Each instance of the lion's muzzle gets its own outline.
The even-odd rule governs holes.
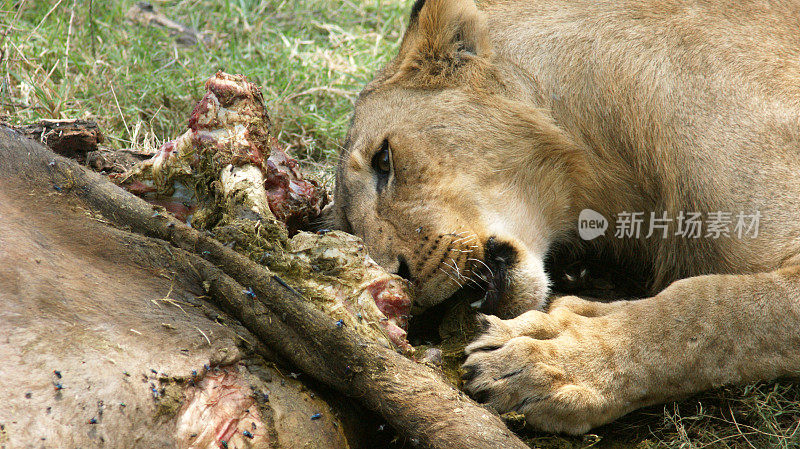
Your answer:
[[[472,304],[479,308],[482,313],[494,314],[503,297],[507,292],[509,284],[509,271],[518,263],[518,252],[510,243],[500,240],[493,236],[488,238],[484,246],[484,260],[473,267],[473,271],[478,273],[478,277],[483,283],[485,293],[482,299]]]

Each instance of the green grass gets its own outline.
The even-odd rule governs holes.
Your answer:
[[[201,97],[203,82],[218,70],[245,74],[262,89],[280,138],[298,157],[326,161],[334,157],[346,131],[354,98],[371,76],[396,50],[410,2],[303,0],[154,1],[155,8],[169,17],[206,34],[209,42],[193,46],[180,46],[166,30],[129,23],[124,13],[135,3],[131,0],[90,0],[10,1],[0,1],[0,32],[9,31],[0,45],[4,52],[0,72],[4,72],[0,87],[0,113],[7,120],[21,123],[43,118],[92,118],[98,121],[113,147],[154,146],[179,134],[194,103]]]
[[[706,392],[683,401],[658,405],[636,411],[611,424],[595,429],[588,434],[580,437],[563,437],[527,431],[512,423],[511,427],[520,432],[527,443],[543,448],[575,449],[582,448],[613,448],[650,449],[658,448],[681,449],[722,448],[727,449],[790,449],[800,447],[800,386],[790,382],[768,382],[739,387],[728,387]]]
[[[280,140],[299,158],[329,167],[345,134],[355,96],[376,70],[395,53],[412,0],[397,1],[317,0],[205,0],[153,1],[155,7],[169,17],[207,34],[209,41],[195,46],[181,46],[164,30],[132,24],[124,18],[133,0],[0,0],[0,118],[15,123],[26,123],[43,118],[91,118],[99,122],[113,148],[153,148],[183,132],[190,109],[203,93],[202,83],[217,70],[245,74],[262,89]],[[529,441],[543,447],[574,448],[586,447],[687,448],[800,448],[800,386],[789,381],[715,390],[684,401],[640,410],[616,422],[577,439],[532,432],[513,422],[511,426]]]

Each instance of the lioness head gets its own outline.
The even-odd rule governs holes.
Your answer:
[[[531,92],[519,70],[495,51],[484,17],[470,0],[417,0],[398,54],[360,94],[337,171],[334,213],[337,226],[362,237],[372,258],[385,267],[411,280],[417,289],[416,312],[450,297],[460,286],[471,285],[487,289],[483,307],[507,315],[542,306],[548,292],[548,280],[543,267],[543,256],[570,213],[574,188],[572,180],[577,169],[573,146],[544,110],[530,106]]]

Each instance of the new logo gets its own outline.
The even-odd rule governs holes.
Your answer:
[[[580,212],[578,222],[578,229],[580,237],[584,240],[591,240],[603,235],[608,228],[608,220],[601,214],[591,209],[585,209]]]

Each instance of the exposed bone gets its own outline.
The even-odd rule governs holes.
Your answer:
[[[270,210],[268,201],[264,187],[264,177],[262,171],[256,166],[249,164],[240,167],[228,166],[223,169],[220,176],[221,189],[226,202],[225,208],[230,211],[238,218],[253,220],[258,220],[270,218],[274,218]]]
[[[327,199],[326,194],[312,181],[304,178],[296,161],[284,153],[270,134],[270,123],[259,89],[242,76],[219,72],[206,82],[207,92],[193,110],[188,122],[189,129],[175,140],[168,142],[151,158],[118,179],[121,184],[153,195],[149,199],[174,211],[174,198],[188,188],[194,196],[200,204],[191,221],[193,226],[210,231],[217,238],[250,255],[255,260],[268,266],[318,304],[334,319],[357,330],[361,335],[408,353],[413,350],[406,340],[407,317],[411,306],[406,281],[388,273],[368,257],[360,240],[347,234],[336,232],[325,235],[297,232],[297,227],[306,225],[319,214]],[[295,237],[287,241],[287,232]]]

